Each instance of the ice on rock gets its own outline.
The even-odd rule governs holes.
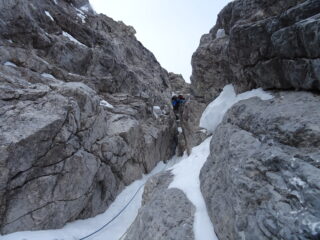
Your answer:
[[[86,47],[87,47],[87,46],[83,44],[76,39],[68,33],[63,31],[62,35],[66,37],[71,41],[81,46]]]
[[[4,67],[5,66],[17,67],[17,65],[9,61],[8,61],[4,63]]]
[[[162,115],[162,111],[160,107],[158,106],[153,106],[153,113],[156,118],[157,118]]]
[[[218,29],[217,33],[216,34],[216,38],[221,38],[225,36],[226,34],[225,35],[225,30],[223,29]]]
[[[108,108],[112,109],[115,107],[109,103],[105,100],[101,100],[103,101],[100,101],[100,105]]]
[[[56,79],[53,75],[46,73],[42,73],[41,76],[47,78],[52,79]]]
[[[77,13],[77,16],[81,19],[82,23],[86,23],[85,18],[86,20],[86,16],[84,12],[79,9],[76,9]]]
[[[45,13],[53,22],[54,20],[54,19],[48,11],[45,11]]]

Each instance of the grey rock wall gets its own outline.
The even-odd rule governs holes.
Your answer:
[[[305,92],[280,92],[275,94],[275,99],[264,101],[257,98],[241,101],[228,111],[223,121],[214,132],[210,147],[211,153],[201,172],[200,176],[202,193],[205,199],[210,217],[213,223],[219,239],[246,239],[250,240],[259,239],[318,239],[320,235],[320,185],[320,167],[319,163],[320,155],[320,136],[319,107],[320,99],[319,95]]]
[[[181,74],[177,74],[170,72],[169,75],[169,79],[172,90],[174,95],[180,95],[180,94],[186,97],[191,94],[190,93],[191,89],[190,88],[190,83],[188,83],[186,82]]]
[[[199,47],[193,56],[192,64],[193,68],[192,84],[193,94],[205,103],[212,101],[226,84],[233,83],[238,93],[259,87],[272,91],[276,98],[265,102],[256,98],[240,102],[231,109],[213,134],[210,156],[201,172],[201,189],[205,199],[209,213],[219,239],[319,239],[320,234],[319,195],[319,123],[318,119],[319,89],[319,24],[320,2],[313,0],[271,1],[239,0],[229,3],[219,14],[216,26],[207,34],[202,37]],[[283,90],[296,90],[286,92]]]
[[[320,90],[319,53],[319,26],[320,2],[316,0],[265,1],[247,0],[238,0],[230,3],[219,14],[216,26],[207,34],[202,37],[200,44],[192,59],[193,73],[191,80],[194,95],[203,98],[203,101],[208,102],[217,97],[221,90],[226,84],[233,83],[239,93],[253,88],[260,87],[267,89],[281,89]]]
[[[153,55],[136,40],[133,28],[102,15],[95,14],[86,1],[57,1],[45,0],[41,1],[29,0],[0,0],[0,180],[0,227],[1,235],[17,231],[60,228],[67,222],[77,219],[91,217],[105,211],[123,187],[152,170],[159,161],[169,159],[174,153],[176,142],[176,126],[170,103],[171,92],[168,74],[158,63]],[[160,106],[163,114],[155,116],[153,112],[153,106]],[[108,101],[113,107],[108,107],[102,100]]]

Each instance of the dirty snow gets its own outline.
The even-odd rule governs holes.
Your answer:
[[[86,47],[87,47],[87,46],[83,44],[76,39],[68,33],[63,31],[63,36],[67,37],[69,40],[81,46]]]
[[[100,101],[100,105],[111,109],[114,109],[114,106],[109,103],[105,100],[101,100],[103,101]]]
[[[256,89],[236,95],[233,85],[228,85],[223,88],[223,90],[220,95],[211,103],[207,107],[202,116],[200,120],[200,127],[207,129],[209,133],[213,133],[216,127],[222,122],[224,114],[235,104],[240,101],[254,97],[258,97],[263,100],[268,100],[273,98],[272,95],[264,91],[260,88]]]
[[[48,11],[45,11],[45,14],[53,21],[54,21],[53,17],[51,15]]]

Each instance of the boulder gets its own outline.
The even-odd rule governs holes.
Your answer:
[[[142,207],[139,211],[138,215],[126,234],[125,240],[136,240],[140,239],[149,240],[173,240],[180,239],[193,240],[194,238],[193,227],[195,208],[182,191],[174,188],[168,190],[168,187],[172,181],[172,176],[170,172],[165,172],[159,174],[148,180],[144,190]]]

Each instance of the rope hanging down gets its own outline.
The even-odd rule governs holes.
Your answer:
[[[79,239],[79,240],[83,240],[87,239],[92,236],[103,230],[105,228],[117,218],[130,204],[134,199],[138,193],[140,191],[143,186],[144,188],[145,183],[141,185],[130,200],[121,210],[117,215],[116,215],[109,221],[100,228],[92,233],[86,236]]]
[[[112,219],[102,226],[102,227],[88,235],[79,239],[79,240],[83,240],[87,239],[92,236],[103,230],[105,228],[117,218],[130,204],[134,199],[141,189],[145,186],[146,182],[141,185],[140,186],[128,203],[123,207],[119,213],[115,215]],[[167,167],[167,165],[166,164],[160,172],[163,172]],[[124,236],[126,233],[125,231]]]

